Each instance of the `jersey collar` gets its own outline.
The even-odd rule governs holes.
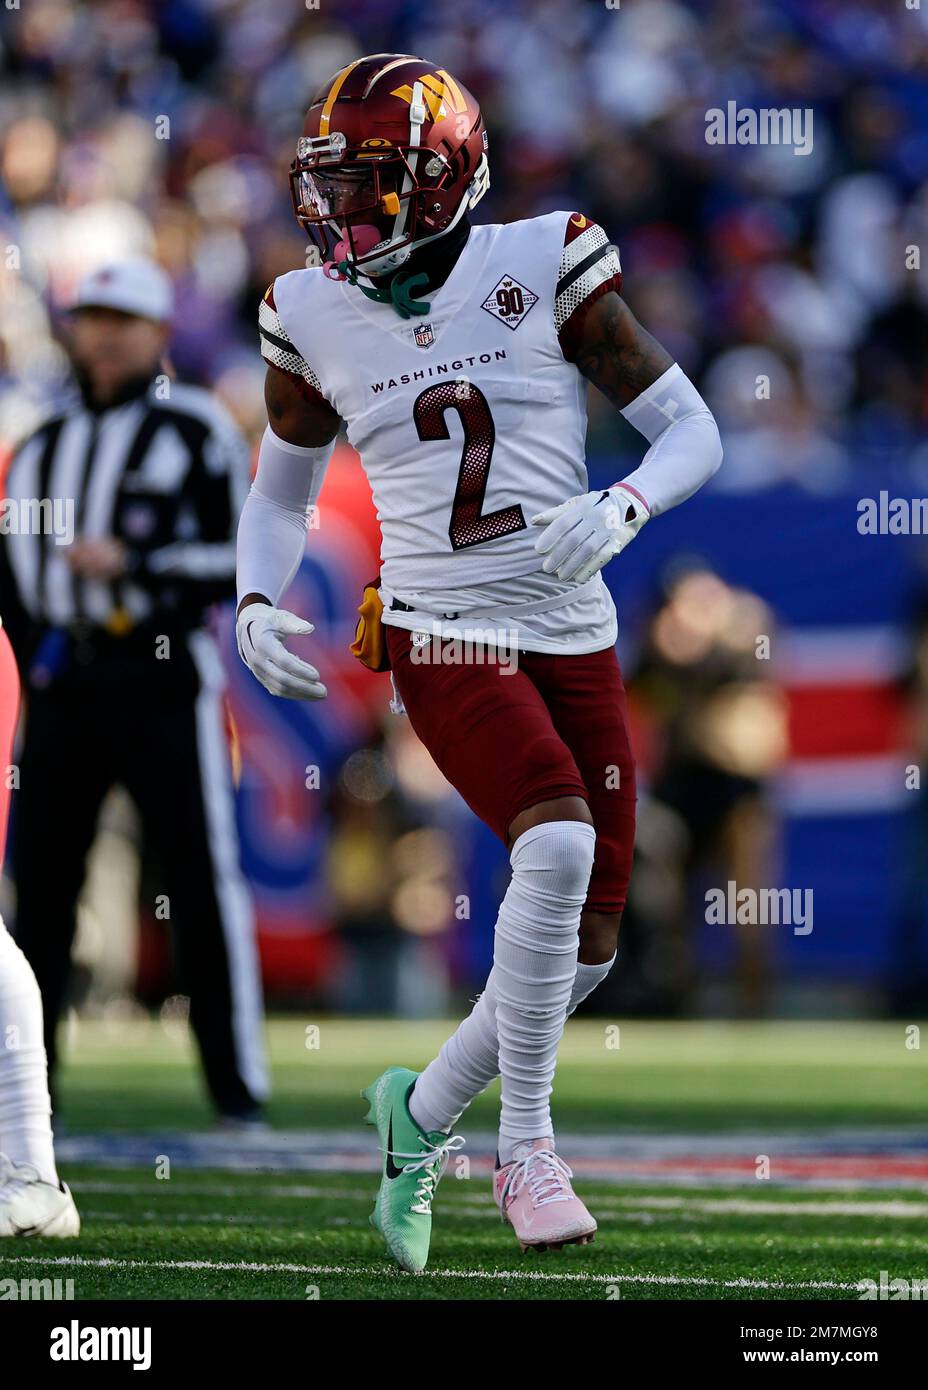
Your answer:
[[[401,319],[390,304],[384,304],[369,300],[346,282],[338,282],[347,308],[367,319],[383,331],[411,345],[415,343],[414,333],[417,326],[426,323],[431,326],[433,337],[430,346],[417,349],[427,355],[436,347],[444,331],[471,292],[488,256],[498,230],[496,226],[472,226],[468,239],[444,283],[439,288],[426,292],[431,306],[428,315],[417,315],[408,320]]]

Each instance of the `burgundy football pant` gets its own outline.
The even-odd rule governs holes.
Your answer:
[[[542,801],[576,795],[588,802],[596,835],[595,859],[586,902],[587,910],[618,913],[625,904],[633,854],[636,796],[634,763],[628,731],[627,702],[614,647],[585,655],[549,655],[519,651],[517,671],[507,675],[499,664],[435,664],[411,660],[411,632],[385,625],[394,678],[413,728],[443,774],[478,816],[507,844],[507,829],[517,815]]]

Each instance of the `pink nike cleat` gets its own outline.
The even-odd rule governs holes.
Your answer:
[[[523,1252],[532,1249],[541,1252],[560,1249],[565,1244],[584,1244],[592,1242],[598,1225],[581,1200],[575,1195],[570,1182],[572,1171],[555,1152],[553,1138],[547,1137],[519,1144],[513,1161],[494,1172],[494,1196],[503,1219],[512,1225]]]

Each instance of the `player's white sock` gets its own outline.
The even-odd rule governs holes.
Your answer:
[[[616,960],[617,952],[607,962],[590,964],[578,962],[577,969],[572,989],[570,1006],[568,1012],[568,1016],[598,987],[610,972]]]
[[[51,1108],[47,1082],[47,1064],[44,1044],[41,996],[33,971],[26,958],[0,920],[0,1148],[14,1163],[34,1165],[43,1180],[58,1185],[50,1120]]]
[[[500,909],[495,932],[493,976],[501,1082],[500,1155],[503,1162],[509,1161],[512,1148],[521,1141],[552,1132],[549,1102],[558,1047],[566,1019],[572,983],[576,973],[579,922],[588,887],[595,846],[594,828],[578,821],[558,821],[533,827],[518,838],[509,857],[514,873]]]
[[[451,1130],[469,1103],[486,1089],[499,1074],[495,995],[492,971],[484,990],[475,1003],[472,1010],[417,1079],[409,1104],[414,1120],[426,1131]],[[617,959],[615,953],[609,961],[599,964],[578,963],[567,1010],[568,1017],[606,977]]]

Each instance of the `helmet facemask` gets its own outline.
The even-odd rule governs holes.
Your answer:
[[[414,247],[446,234],[481,196],[490,182],[485,154],[457,209],[453,207],[452,174],[454,155],[417,146],[391,146],[388,151],[373,153],[370,147],[348,147],[337,131],[330,137],[301,137],[289,177],[295,215],[325,259],[345,259],[365,277],[391,274],[407,262]]]

